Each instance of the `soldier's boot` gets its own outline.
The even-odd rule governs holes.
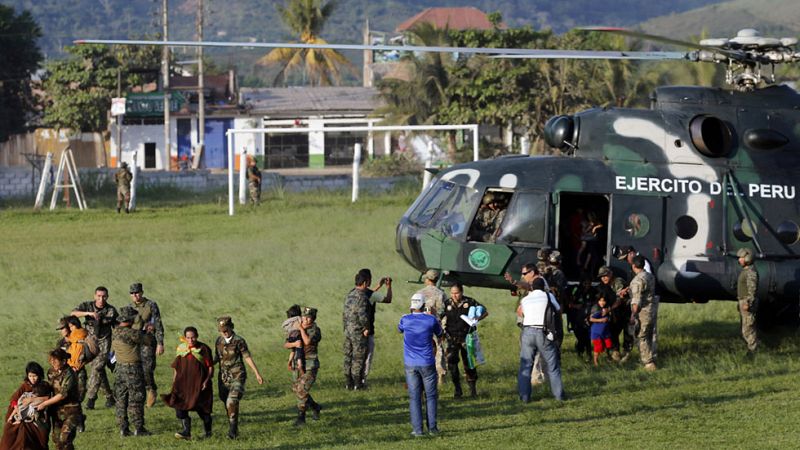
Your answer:
[[[95,408],[96,398],[88,398],[85,405],[87,409],[92,410],[96,409]]]
[[[129,209],[127,206],[125,209],[125,213],[127,214],[129,213]]]
[[[305,411],[299,411],[298,416],[294,423],[294,426],[304,426],[306,422],[305,417],[306,419],[306,415]]]
[[[127,421],[124,421],[120,423],[120,434],[122,437],[126,437],[131,435]]]
[[[314,400],[310,398],[310,406],[312,410],[312,420],[319,420],[320,414],[320,412],[322,408],[322,406],[314,401]]]
[[[121,207],[118,206],[116,209],[116,212],[119,214],[121,211]]]
[[[106,408],[114,408],[116,404],[116,403],[115,399],[113,395],[109,395],[106,400],[105,405]],[[93,398],[92,405],[92,410],[94,407],[94,400]],[[87,406],[88,408],[88,403]]]
[[[153,434],[143,426],[141,427],[136,429],[133,433],[134,436],[142,437],[143,436],[150,436]]]
[[[155,403],[156,402],[157,394],[155,390],[153,389],[148,389],[147,392],[146,401],[146,405],[148,408],[152,407]]]
[[[77,433],[83,433],[85,430],[85,425],[86,415],[82,414],[79,419],[76,429]]]
[[[469,388],[470,392],[470,396],[474,398],[475,397],[477,397],[476,382],[477,381],[468,381]]]
[[[209,413],[208,415],[201,416],[201,420],[203,421],[204,431],[204,437],[209,439],[212,435],[212,417]]]
[[[346,380],[345,389],[348,390],[353,390],[355,386],[352,376],[348,376],[350,375],[346,376]]]
[[[453,373],[452,379],[454,386],[454,398],[460,398],[464,395],[463,394],[460,377]]]
[[[227,435],[229,439],[236,439],[238,436],[238,418],[231,418],[233,419],[229,419],[229,428],[228,435]]]
[[[182,427],[182,431],[175,433],[175,437],[178,439],[189,440],[191,439],[191,417],[187,417],[180,420]]]

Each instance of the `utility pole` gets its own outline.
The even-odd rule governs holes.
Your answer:
[[[116,167],[120,167],[121,164],[122,152],[121,129],[122,125],[122,116],[117,114],[116,121],[116,128],[117,156]],[[122,98],[121,89],[121,66],[117,72],[117,98]]]
[[[162,52],[162,69],[163,81],[164,103],[164,154],[162,160],[163,170],[170,170],[170,151],[171,147],[170,136],[170,106],[169,83],[169,47],[165,45]],[[168,0],[162,0],[162,12],[163,34],[164,41],[168,41]]]
[[[204,87],[204,50],[202,46],[198,46],[198,51],[198,153],[197,162],[199,168],[199,158],[204,150],[205,138],[205,110]],[[198,41],[202,42],[204,38],[203,34],[204,16],[204,0],[199,0],[197,24]]]

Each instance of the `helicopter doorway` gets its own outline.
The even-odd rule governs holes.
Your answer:
[[[560,192],[557,207],[558,213],[558,232],[556,240],[556,249],[562,253],[562,269],[570,281],[579,281],[585,276],[596,277],[598,268],[606,263],[609,223],[609,198],[603,194],[569,193]]]

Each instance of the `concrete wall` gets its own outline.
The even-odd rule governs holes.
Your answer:
[[[226,173],[212,173],[207,170],[198,170],[194,171],[138,171],[139,186],[170,186],[189,191],[200,192],[227,187],[228,178]],[[280,186],[287,191],[300,192],[318,189],[325,190],[346,190],[351,188],[351,176],[345,175],[308,176],[303,175],[291,176],[284,176],[274,173],[262,172],[263,180],[262,190],[265,191]],[[12,167],[0,167],[0,199],[21,198],[34,198],[39,181],[38,173],[33,183],[30,168]],[[114,169],[79,169],[84,192],[90,192],[93,185],[99,187],[113,182]],[[360,187],[365,191],[382,192],[407,179],[403,177],[393,177],[391,178],[360,178]],[[235,174],[234,187],[238,197],[238,174]],[[49,188],[48,195],[52,195],[52,188]]]

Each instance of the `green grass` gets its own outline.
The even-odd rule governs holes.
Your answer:
[[[485,304],[491,313],[479,328],[488,362],[478,370],[480,398],[454,401],[450,384],[441,389],[440,417],[441,438],[409,439],[407,396],[403,388],[402,341],[395,327],[417,285],[403,283],[418,276],[394,251],[394,226],[413,198],[415,187],[383,196],[364,195],[354,206],[346,193],[269,194],[260,209],[240,209],[235,217],[228,217],[224,198],[219,205],[216,193],[187,200],[173,197],[161,202],[143,195],[137,214],[118,215],[110,210],[113,198],[94,199],[90,211],[31,212],[27,206],[0,211],[0,329],[5,340],[0,355],[0,396],[9,396],[21,381],[24,364],[31,359],[43,362],[57,336],[54,325],[58,317],[91,296],[94,287],[102,284],[110,288],[110,302],[118,307],[130,302],[126,290],[132,281],[143,281],[146,295],[160,303],[167,332],[167,354],[158,359],[157,380],[161,393],[169,391],[171,352],[183,327],[194,324],[205,342],[214,343],[214,317],[232,314],[238,331],[248,342],[267,383],[259,387],[251,376],[242,408],[241,439],[230,445],[224,437],[224,414],[219,401],[215,402],[215,437],[208,441],[179,442],[172,435],[179,427],[173,411],[160,404],[146,411],[147,427],[157,435],[146,438],[119,438],[112,412],[102,407],[88,413],[87,431],[76,438],[78,448],[267,448],[354,447],[565,448],[790,448],[797,444],[800,407],[796,334],[788,332],[765,337],[766,346],[755,362],[745,359],[735,304],[719,302],[702,305],[661,305],[658,373],[645,374],[633,360],[621,366],[606,363],[596,370],[570,352],[574,341],[569,334],[564,342],[563,377],[570,400],[560,406],[551,399],[548,389],[536,389],[531,405],[516,402],[518,331],[514,324],[514,298],[502,291],[467,288],[467,292]],[[375,276],[391,275],[396,281],[395,302],[377,307],[377,352],[369,392],[345,392],[341,387],[341,306],[357,269],[370,266]],[[280,326],[286,308],[293,303],[316,306],[323,335],[320,350],[322,367],[313,395],[324,407],[322,419],[298,431],[290,426],[295,414]],[[194,434],[200,434],[200,422],[195,420]]]

